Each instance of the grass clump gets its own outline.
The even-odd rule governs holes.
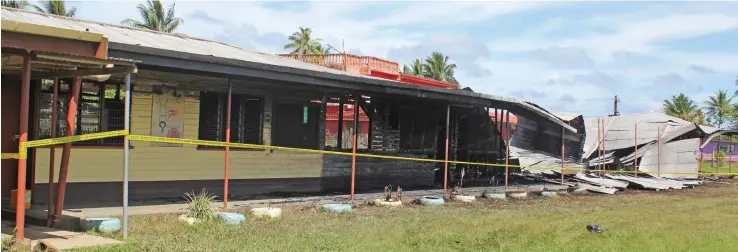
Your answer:
[[[211,220],[215,218],[218,211],[213,204],[216,198],[216,196],[212,194],[208,193],[206,189],[204,189],[199,193],[185,193],[185,196],[184,196],[188,203],[187,212],[187,216],[200,220],[204,221]]]

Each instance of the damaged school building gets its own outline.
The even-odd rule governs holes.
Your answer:
[[[6,95],[20,97],[20,70],[6,68],[6,58],[14,45],[6,45],[6,34],[27,36],[22,29],[6,30],[6,23],[23,24],[104,35],[107,58],[135,64],[136,73],[131,75],[130,134],[204,140],[231,142],[351,153],[355,137],[357,152],[413,158],[499,164],[495,166],[450,164],[445,175],[444,162],[434,162],[356,157],[356,192],[366,192],[397,184],[406,189],[440,187],[446,174],[450,186],[458,184],[464,170],[464,186],[500,185],[505,178],[505,163],[510,164],[509,173],[557,177],[555,166],[574,167],[592,170],[607,169],[633,169],[632,161],[636,158],[640,172],[697,171],[700,140],[726,132],[655,113],[602,118],[585,118],[581,115],[550,112],[533,103],[500,96],[477,93],[457,85],[401,73],[398,63],[372,57],[343,54],[317,55],[276,55],[256,52],[209,40],[2,7],[3,65],[2,80],[3,108],[17,107],[18,99],[5,99]],[[29,141],[65,135],[68,115],[75,114],[72,120],[75,135],[120,130],[124,127],[125,77],[120,73],[104,78],[60,78],[58,82],[49,81],[54,72],[34,65],[30,72]],[[278,150],[230,148],[228,199],[348,192],[351,185],[352,156]],[[205,188],[222,199],[224,190],[224,147],[133,141],[130,148],[130,198],[133,205],[154,200],[180,200],[183,193]],[[67,204],[78,206],[117,206],[121,203],[123,164],[123,137],[73,142],[66,177],[66,193],[60,196]],[[52,157],[50,147],[30,148],[26,164],[27,184],[34,205],[48,204],[49,182],[56,182],[63,164],[61,154]],[[5,200],[17,186],[16,164],[3,159],[2,196]],[[3,153],[14,145],[18,128],[3,127]],[[80,98],[76,113],[67,113],[68,102],[75,94]],[[19,123],[7,110],[2,109],[4,125]],[[52,109],[54,88],[58,90],[57,110]],[[664,175],[669,178],[686,179],[697,175]],[[631,135],[635,121],[638,125],[638,136]],[[571,179],[576,171],[564,171]]]
[[[331,150],[352,153],[352,133],[357,132],[357,152],[438,160],[454,160],[504,164],[506,155],[505,140],[501,138],[500,130],[510,125],[494,118],[511,118],[510,114],[536,122],[539,126],[557,134],[578,135],[577,130],[552,114],[530,103],[510,98],[477,93],[453,84],[402,74],[397,63],[370,57],[344,54],[322,55],[324,62],[334,61],[334,66],[322,66],[306,60],[256,52],[202,39],[7,8],[2,8],[2,23],[26,24],[102,35],[106,43],[107,57],[135,63],[136,73],[131,75],[130,134],[176,138],[223,141],[229,133],[231,142],[322,150]],[[54,128],[56,136],[63,136],[71,114],[74,135],[120,130],[124,126],[125,74],[113,74],[103,78],[59,78],[58,83],[48,79],[55,74],[32,61],[31,67],[6,71],[5,60],[11,46],[3,43],[3,94],[20,96],[20,72],[30,71],[28,140],[49,139]],[[264,195],[271,197],[288,194],[347,193],[351,183],[351,156],[276,150],[230,148],[229,198],[235,200]],[[66,174],[65,193],[58,196],[69,206],[117,206],[121,203],[123,167],[123,137],[72,142],[67,171],[60,171],[60,166],[66,165],[58,153],[52,160],[49,146],[29,149],[26,172],[33,205],[47,204],[50,171],[56,181],[61,172]],[[224,149],[219,147],[133,141],[130,148],[130,197],[132,205],[154,200],[180,200],[183,193],[205,189],[222,198],[224,182]],[[356,191],[360,193],[382,188],[388,184],[398,184],[408,189],[441,186],[443,179],[444,162],[433,162],[356,157]],[[481,181],[505,171],[501,168],[449,165],[449,185],[455,184],[461,168],[469,169],[468,179]],[[3,163],[3,198],[7,199],[17,183],[13,162]],[[8,127],[3,127],[3,146],[17,145]],[[74,113],[68,113],[68,100],[78,95],[79,105]],[[54,88],[58,90],[57,110],[52,109]],[[24,34],[25,30],[5,30],[2,34]],[[18,99],[3,99],[3,108]],[[7,119],[5,125],[19,121]]]

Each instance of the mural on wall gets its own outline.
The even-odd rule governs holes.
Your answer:
[[[161,95],[157,94],[153,94],[152,121],[151,135],[153,136],[173,138],[183,138],[184,122],[183,118],[184,114],[184,97],[176,97],[171,94],[167,93]],[[184,145],[180,144],[152,142],[150,146],[159,147],[180,147]]]

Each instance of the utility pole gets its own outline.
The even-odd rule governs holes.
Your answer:
[[[621,100],[619,100],[617,95],[615,95],[614,98],[614,110],[612,115],[608,115],[611,116],[619,116],[620,114],[618,110],[618,102]]]

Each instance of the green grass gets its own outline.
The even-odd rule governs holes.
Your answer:
[[[249,219],[243,225],[231,226],[213,223],[191,226],[178,222],[175,215],[161,215],[132,218],[130,241],[124,245],[83,249],[78,251],[670,251],[735,251],[738,237],[738,187],[736,183],[729,185],[713,185],[700,188],[655,193],[639,191],[618,195],[589,195],[501,202],[483,200],[473,204],[449,204],[439,207],[415,207],[407,206],[397,209],[362,207],[349,214],[331,214],[308,208],[286,208],[283,218],[273,220]],[[600,234],[587,233],[586,224],[600,224],[605,232]]]
[[[714,167],[709,160],[703,160],[702,163],[702,172],[708,175],[715,172],[720,173],[734,173],[738,175],[738,163],[734,163],[736,164],[726,162],[721,165],[717,165],[719,164],[715,163]],[[720,176],[724,176],[726,175],[722,175]]]

